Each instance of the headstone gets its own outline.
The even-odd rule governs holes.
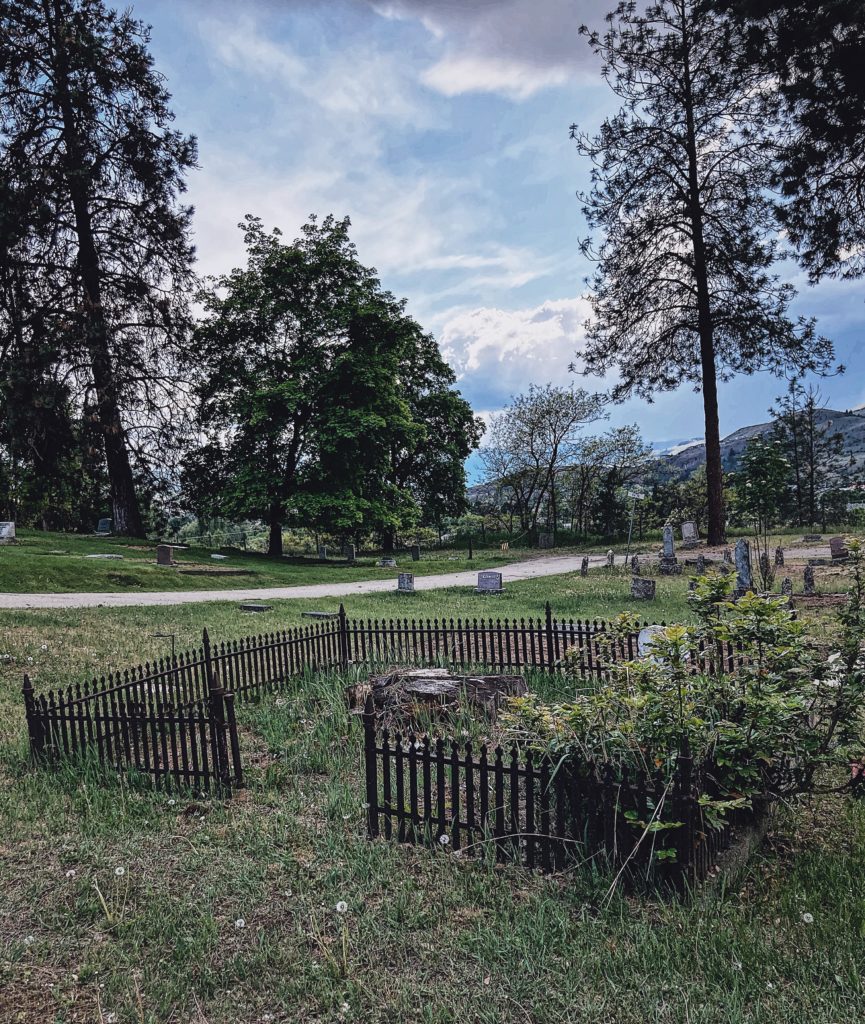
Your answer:
[[[783,549],[779,544],[775,550],[774,562],[776,567],[783,567],[785,563],[784,560],[784,553]]]
[[[759,556],[759,560],[761,576],[761,580],[767,583],[773,576],[769,556],[767,552],[761,552]]]
[[[673,528],[669,525],[665,525],[663,529],[663,548],[659,563],[659,572],[663,575],[672,575],[681,573],[682,569],[675,554],[673,532]]]
[[[805,595],[811,595],[815,594],[815,589],[814,568],[809,565],[805,567],[803,574],[803,591]]]
[[[381,557],[377,564],[379,567],[396,568],[397,564],[395,559],[391,557]]]
[[[729,547],[725,547],[723,553],[723,562],[732,565],[733,563],[733,558],[731,549]]]
[[[301,613],[302,617],[325,620],[333,620],[339,618],[339,612],[335,612],[317,611],[314,610],[310,611],[302,611]]]
[[[327,560],[328,556],[328,550],[326,545],[318,545],[318,556],[319,560]]]
[[[633,576],[640,576],[641,572],[640,568],[640,564],[638,556],[636,554],[631,557],[631,571]]]
[[[654,579],[636,576],[633,576],[631,583],[631,594],[632,598],[640,600],[651,600],[655,599],[656,583]]]
[[[830,538],[830,548],[831,556],[832,560],[847,559],[849,552],[846,546],[844,537],[838,536]]]
[[[702,553],[697,556],[696,563],[696,573],[701,576],[706,574],[706,558]]]
[[[173,563],[173,551],[172,546],[161,544],[156,546],[156,559],[157,565],[164,566],[171,566]]]
[[[581,563],[580,573],[582,577],[587,577],[589,568],[589,560],[588,556],[584,556]]]
[[[398,575],[398,583],[397,590],[401,593],[415,593],[414,578],[414,574],[409,572],[400,572]]]
[[[344,555],[348,562],[353,563],[356,559],[356,552],[355,545],[351,543],[347,543],[344,547]]]
[[[818,534],[805,534],[803,537],[803,542],[812,543],[822,541],[822,535]]]
[[[681,524],[681,530],[683,547],[690,548],[697,546],[699,543],[699,531],[696,523],[692,521],[686,521]]]
[[[476,593],[500,593],[503,591],[502,578],[502,573],[495,571],[483,571],[478,573]]]
[[[0,543],[5,544],[14,543],[16,538],[15,527],[15,521],[4,521],[0,523]]]
[[[417,562],[420,561],[420,545],[413,545],[411,548],[411,557],[413,562]]]
[[[97,521],[96,534],[109,534],[112,532],[113,520],[109,518],[102,518]]]
[[[741,537],[735,544],[735,562],[737,574],[736,591],[742,594],[753,589],[753,577],[752,573],[749,542]]]
[[[239,605],[239,610],[247,612],[265,612],[270,610],[273,606],[254,602],[246,602]]]
[[[607,566],[611,569],[614,565],[614,553],[612,549],[609,549],[606,556],[607,562]]]
[[[640,657],[651,656],[652,647],[654,643],[655,637],[664,632],[665,627],[658,625],[650,625],[641,629],[637,638],[637,643],[638,653]]]
[[[692,592],[696,590],[696,579],[692,578],[688,580],[688,592]]]
[[[549,533],[539,534],[538,541],[538,547],[544,549],[551,549],[554,545],[554,536]]]
[[[97,554],[89,554],[84,556],[84,558],[102,560],[122,560],[125,556],[118,554],[101,553]]]
[[[216,553],[212,553],[210,557],[214,560],[227,560],[229,556],[227,555]]]
[[[793,583],[791,578],[785,577],[782,581],[780,590],[782,595],[788,597],[792,597],[793,593]]]

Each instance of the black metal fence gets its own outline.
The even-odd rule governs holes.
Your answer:
[[[243,778],[234,700],[249,700],[283,688],[307,670],[347,669],[352,664],[388,663],[441,664],[492,669],[560,671],[566,651],[574,652],[569,665],[584,677],[604,678],[613,663],[637,656],[637,632],[611,634],[609,623],[597,620],[559,620],[547,604],[544,617],[512,619],[349,619],[341,606],[336,618],[311,625],[212,644],[205,629],[201,648],[37,696],[27,676],[23,688],[31,751],[36,758],[47,760],[89,753],[116,769],[134,769],[156,781],[228,790],[242,784]],[[721,651],[693,651],[693,665],[710,671],[720,661],[731,667],[738,657],[732,648]]]
[[[710,828],[703,817],[698,799],[708,781],[696,774],[690,757],[678,756],[671,776],[665,781],[664,772],[630,772],[628,768],[590,762],[555,765],[547,756],[535,757],[531,750],[480,747],[476,754],[471,743],[377,730],[374,704],[369,696],[363,715],[368,836],[443,847],[455,853],[485,856],[500,862],[512,862],[547,872],[594,861],[622,871],[630,882],[681,889],[704,878],[718,853],[730,845],[733,823],[748,816],[742,811],[721,827]]]

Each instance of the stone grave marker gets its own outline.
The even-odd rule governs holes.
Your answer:
[[[729,547],[725,547],[723,553],[723,562],[727,564],[733,564],[733,558],[731,549]]]
[[[773,575],[770,564],[769,556],[767,552],[761,552],[759,556],[759,561],[761,576],[761,581],[763,580],[768,581],[772,579]]]
[[[696,563],[696,573],[701,576],[706,574],[706,558],[702,553],[697,556]]]
[[[319,611],[311,610],[313,611],[302,611],[301,616],[319,620],[333,620],[339,618],[339,612]]]
[[[384,556],[379,559],[377,565],[379,567],[396,568],[397,566],[396,560],[392,557]]]
[[[641,572],[639,559],[636,554],[631,557],[631,571],[633,576],[640,576]]]
[[[318,556],[319,560],[327,560],[328,556],[328,550],[326,545],[318,545]]]
[[[417,562],[420,561],[421,553],[419,545],[413,545],[411,548],[411,557],[413,562]]]
[[[785,577],[782,581],[780,590],[782,595],[788,597],[792,597],[793,593],[793,583],[791,578]]]
[[[210,557],[214,560],[227,560],[229,556],[224,554],[215,553],[211,553]]]
[[[611,569],[614,565],[614,553],[612,549],[609,549],[606,556],[607,562],[607,567]]]
[[[655,598],[656,586],[656,581],[650,578],[637,576],[633,576],[631,582],[631,594],[632,598],[640,600],[652,600]]]
[[[845,543],[845,538],[840,536],[830,537],[830,546],[831,558],[834,560],[847,559],[849,552]]]
[[[355,545],[351,543],[347,543],[344,547],[344,555],[348,562],[354,562],[356,559],[356,552]]]
[[[663,529],[663,547],[661,556],[659,562],[659,572],[663,575],[672,575],[681,573],[682,569],[675,554],[673,528],[669,525],[665,525]]]
[[[492,594],[503,592],[502,576],[501,572],[487,570],[487,571],[478,572],[478,576],[476,593]]]
[[[246,612],[252,612],[256,613],[265,612],[271,610],[272,606],[270,605],[254,602],[246,602],[239,605],[239,610]]]
[[[692,521],[686,521],[681,524],[681,530],[683,547],[688,548],[692,548],[699,545],[699,532],[696,522]]]
[[[173,549],[171,545],[159,544],[156,548],[156,563],[160,566],[171,566],[173,563]]]
[[[96,554],[90,554],[83,556],[88,559],[107,560],[122,560],[125,556],[119,554],[101,553]]]
[[[803,574],[803,593],[806,595],[815,595],[815,587],[814,568],[809,565],[805,567]]]
[[[398,575],[398,584],[397,589],[399,593],[415,593],[414,574],[410,572],[400,572]]]
[[[638,655],[641,657],[651,656],[651,653],[655,637],[664,632],[664,627],[659,625],[650,625],[641,629],[637,638],[637,643]]]
[[[774,562],[776,567],[783,567],[785,563],[784,560],[784,553],[783,549],[779,544],[775,550]]]
[[[5,544],[14,543],[16,539],[15,526],[15,521],[2,521],[0,524],[0,543]]]
[[[99,518],[95,532],[98,534],[109,534],[112,532],[113,520],[109,518]]]
[[[735,546],[735,562],[737,574],[736,591],[740,596],[753,588],[753,576],[751,567],[750,546],[746,539],[740,537]]]
[[[804,534],[803,537],[803,542],[812,543],[822,541],[822,535],[818,534]]]
[[[587,577],[589,568],[589,560],[588,556],[584,556],[582,560],[580,569],[580,573],[582,577]]]

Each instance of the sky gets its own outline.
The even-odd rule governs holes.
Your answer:
[[[533,382],[603,389],[603,381],[568,371],[584,343],[583,325],[589,313],[584,280],[591,267],[580,254],[579,242],[587,231],[576,193],[589,185],[589,167],[568,136],[571,123],[591,132],[616,106],[578,27],[599,25],[607,6],[581,0],[132,0],[135,15],[152,25],[152,52],[172,94],[177,127],[198,137],[200,168],[190,175],[188,197],[196,209],[194,227],[200,273],[218,275],[244,263],[242,236],[237,224],[250,212],[293,239],[310,214],[349,216],[361,261],[376,268],[385,287],[408,300],[408,310],[437,340],[457,374],[459,388],[481,416],[498,411]],[[828,281],[812,288],[795,265],[784,265],[785,276],[800,290],[792,312],[818,318],[819,331],[832,339],[847,373],[822,382],[821,389],[832,408],[851,408],[865,402],[865,282]],[[660,445],[703,436],[701,396],[686,385],[649,403],[637,399],[609,408],[609,426],[638,422],[647,440]],[[720,385],[721,435],[762,420],[785,382],[761,374]]]

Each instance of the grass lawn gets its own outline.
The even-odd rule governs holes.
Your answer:
[[[0,1022],[252,1024],[303,1021],[531,1022],[607,1024],[752,1022],[842,1024],[863,1019],[865,997],[865,806],[828,798],[781,812],[764,847],[732,889],[706,891],[691,905],[607,894],[610,878],[583,870],[548,878],[456,859],[445,849],[433,852],[365,839],[360,724],[345,712],[340,678],[309,678],[292,692],[238,708],[249,786],[229,802],[138,791],[118,781],[28,770],[20,689],[21,671],[30,671],[39,689],[166,652],[166,641],[151,638],[151,632],[175,631],[179,650],[196,641],[204,624],[217,639],[296,624],[308,602],[275,602],[272,613],[245,616],[232,605],[0,613]],[[515,583],[499,598],[481,598],[466,590],[352,598],[349,615],[537,616],[548,598],[561,616],[605,617],[628,608],[668,621],[688,616],[684,578],[660,579],[655,606],[630,602],[626,576],[598,574]]]
[[[363,557],[352,566],[337,557],[325,562],[312,558],[271,559],[262,554],[226,548],[227,559],[212,560],[212,548],[191,548],[174,551],[178,567],[157,567],[154,543],[111,537],[105,538],[23,530],[19,532],[17,545],[0,545],[0,592],[15,593],[111,592],[240,589],[395,578],[399,569],[378,568],[376,557]],[[470,562],[466,550],[422,552],[421,561],[413,564],[408,553],[397,554],[398,565],[424,575],[493,567],[540,553],[536,551],[478,551]],[[96,554],[121,555],[122,559],[103,560],[87,557]]]

